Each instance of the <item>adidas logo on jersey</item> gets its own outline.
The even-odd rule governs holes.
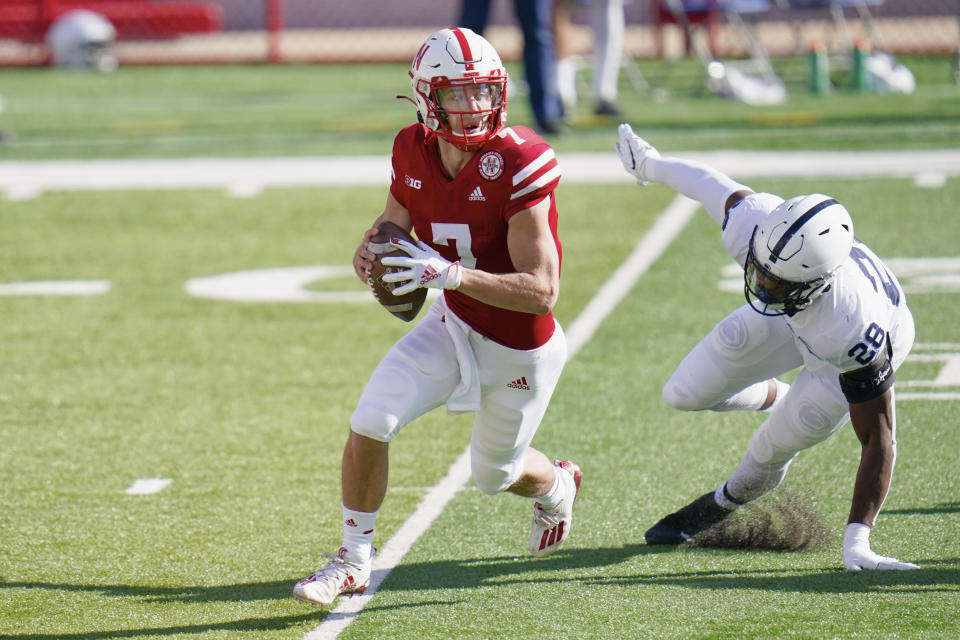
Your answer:
[[[485,201],[486,199],[478,185],[471,193],[468,198],[469,201]]]
[[[531,388],[528,384],[525,377],[522,377],[506,385],[509,388],[529,391]]]

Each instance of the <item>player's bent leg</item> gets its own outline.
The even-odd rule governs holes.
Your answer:
[[[755,313],[749,306],[745,305],[730,314],[713,328],[684,358],[664,387],[662,394],[666,403],[674,408],[687,411],[706,410],[759,410],[766,400],[769,380],[795,368],[803,362],[795,345],[793,335],[781,318],[765,317]]]
[[[459,380],[455,349],[441,320],[441,310],[432,306],[421,321],[392,347],[376,367],[351,418],[351,432],[343,453],[342,478],[344,521],[343,545],[337,554],[326,554],[329,560],[322,568],[294,585],[294,597],[314,605],[327,606],[341,594],[363,593],[369,583],[373,554],[372,539],[376,513],[386,493],[389,443],[405,424],[445,402]]]
[[[836,386],[823,376],[804,369],[800,373],[784,399],[776,405],[774,410],[751,437],[750,445],[740,464],[726,482],[727,490],[734,500],[744,503],[754,500],[776,488],[784,478],[790,463],[798,453],[827,439],[847,422],[847,405]]]
[[[351,431],[342,457],[341,482],[343,504],[353,510],[372,513],[378,510],[385,496],[387,485],[389,458],[389,444],[366,437]]]
[[[423,319],[394,345],[380,361],[368,381],[350,421],[352,431],[372,439],[388,442],[409,422],[444,403],[460,380],[455,348],[441,320],[442,313],[438,305],[432,305]]]
[[[563,333],[558,324],[553,337],[540,348],[529,351],[513,350],[475,336],[470,336],[483,384],[481,408],[477,413],[471,440],[471,469],[477,486],[488,494],[507,490],[532,497],[545,492],[544,503],[552,511],[561,510],[560,518],[567,533],[550,547],[554,548],[567,537],[572,519],[572,505],[576,492],[576,483],[571,481],[575,473],[550,464],[549,459],[529,446],[545,413],[566,358],[566,345]]]

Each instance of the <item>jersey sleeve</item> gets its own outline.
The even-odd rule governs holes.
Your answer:
[[[394,140],[391,157],[390,194],[404,207],[409,208],[407,197],[409,190],[405,188],[407,155],[417,142],[414,138],[417,132],[413,125],[400,131]]]
[[[504,217],[508,219],[517,212],[532,207],[555,190],[561,178],[561,171],[553,149],[545,142],[541,140],[518,148],[516,159],[512,165],[513,171],[511,178],[512,184],[509,198],[504,209]]]
[[[390,193],[397,201],[405,207],[408,207],[404,199],[404,191],[397,182],[397,177],[399,173],[397,166],[397,158],[394,152],[391,157]]]
[[[754,193],[745,197],[728,211],[723,221],[721,235],[724,246],[728,253],[742,268],[745,264],[750,243],[755,227],[777,206],[783,202],[783,198],[767,193]]]

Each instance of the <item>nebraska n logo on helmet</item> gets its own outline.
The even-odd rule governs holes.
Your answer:
[[[486,39],[468,29],[453,27],[439,30],[429,37],[415,56],[409,73],[419,120],[443,139],[466,151],[476,150],[500,131],[506,120],[506,97],[507,73],[495,49]],[[457,108],[441,106],[445,99]]]
[[[853,223],[846,208],[831,197],[821,194],[794,197],[777,206],[754,230],[749,246],[744,276],[746,301],[758,312],[764,315],[791,315],[808,306],[818,297],[829,289],[834,273],[849,256],[854,237]]]

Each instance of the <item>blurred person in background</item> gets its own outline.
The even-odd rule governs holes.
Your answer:
[[[529,91],[529,99],[536,123],[537,130],[542,134],[555,134],[564,132],[564,110],[557,84],[557,72],[553,25],[553,0],[513,0],[516,19],[520,23],[523,39],[523,55],[524,71]],[[491,4],[491,0],[463,0],[459,25],[482,35],[488,23]]]
[[[567,119],[571,121],[578,101],[576,76],[578,61],[573,49],[573,13],[576,4],[589,4],[593,37],[593,106],[595,115],[620,116],[621,112],[617,106],[619,73],[621,64],[625,26],[624,0],[555,0],[555,12],[554,25],[557,54],[558,87]]]

